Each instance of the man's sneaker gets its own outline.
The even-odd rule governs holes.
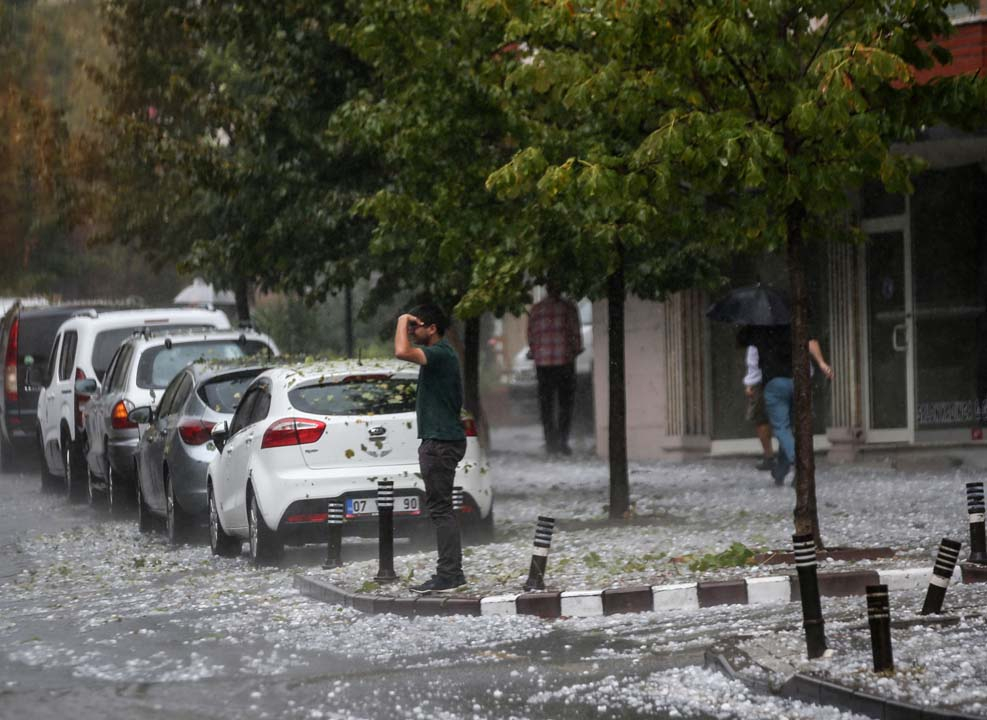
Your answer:
[[[434,576],[427,581],[419,585],[410,588],[412,592],[419,594],[446,593],[451,592],[463,587],[467,584],[464,575],[453,578]]]
[[[761,461],[756,465],[756,469],[760,471],[769,471],[773,469],[775,460],[774,461],[774,457],[762,457]]]

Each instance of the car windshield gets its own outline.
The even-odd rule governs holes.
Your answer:
[[[356,377],[332,383],[322,383],[297,387],[289,391],[288,395],[291,405],[302,412],[325,415],[363,415],[394,414],[414,411],[417,383],[416,379],[377,377]]]
[[[244,392],[253,379],[262,371],[258,368],[238,375],[228,375],[212,379],[203,384],[198,390],[199,396],[207,406],[216,412],[232,414],[238,406]]]
[[[142,353],[137,368],[137,387],[148,389],[164,389],[178,372],[192,361],[229,360],[243,357],[267,350],[267,346],[257,341],[239,342],[235,339],[174,343],[170,348],[164,345],[149,348]]]
[[[133,335],[135,331],[143,329],[144,325],[133,326],[103,331],[97,334],[94,341],[92,357],[92,365],[96,376],[101,382],[116,351],[122,342]],[[159,330],[163,327],[172,331],[179,330],[206,329],[201,325],[171,325],[169,326],[156,326],[155,330]]]

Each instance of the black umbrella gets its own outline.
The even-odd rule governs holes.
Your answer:
[[[742,325],[767,326],[790,325],[791,316],[787,302],[778,290],[758,284],[735,289],[709,307],[705,315],[712,320]]]

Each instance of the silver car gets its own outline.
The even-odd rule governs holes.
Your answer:
[[[138,523],[142,531],[151,530],[154,516],[164,517],[169,540],[173,543],[181,542],[195,526],[205,520],[207,508],[206,476],[208,465],[217,451],[209,433],[215,424],[230,421],[243,393],[252,380],[266,368],[259,366],[225,367],[209,363],[194,363],[182,370],[166,388],[157,410],[144,405],[129,412],[130,419],[140,425],[141,435],[137,450]]]
[[[127,417],[132,409],[139,406],[156,406],[164,390],[179,371],[191,362],[232,360],[262,354],[269,357],[278,353],[276,345],[269,336],[252,330],[200,330],[175,332],[142,332],[132,336],[121,343],[109,364],[101,388],[91,379],[77,381],[76,391],[90,395],[90,400],[82,408],[86,442],[85,452],[91,500],[95,501],[104,493],[111,510],[120,505],[128,505],[136,490],[135,454],[139,437],[138,426]]]

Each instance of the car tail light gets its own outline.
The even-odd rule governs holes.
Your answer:
[[[128,401],[121,400],[114,405],[111,412],[111,422],[112,428],[120,430],[138,428],[137,424],[130,421],[128,415],[132,407]]]
[[[5,358],[4,379],[4,389],[7,402],[18,402],[17,370],[18,348],[19,318],[14,318],[11,327],[10,335]]]
[[[314,443],[320,439],[326,427],[326,423],[316,420],[301,418],[284,418],[273,423],[264,434],[261,449]]]
[[[211,431],[215,423],[194,418],[183,418],[179,423],[178,428],[179,434],[184,443],[188,445],[195,446],[201,445],[211,440]]]
[[[76,428],[80,430],[84,429],[81,407],[90,400],[90,396],[76,392],[74,395],[74,403]],[[77,367],[75,375],[75,381],[86,379],[85,373]],[[117,428],[117,422],[114,414],[113,423],[113,427]],[[113,409],[115,414],[116,408]],[[130,427],[137,427],[135,426],[127,426]]]
[[[475,420],[471,417],[465,417],[461,419],[464,432],[467,437],[477,437],[477,429]]]

